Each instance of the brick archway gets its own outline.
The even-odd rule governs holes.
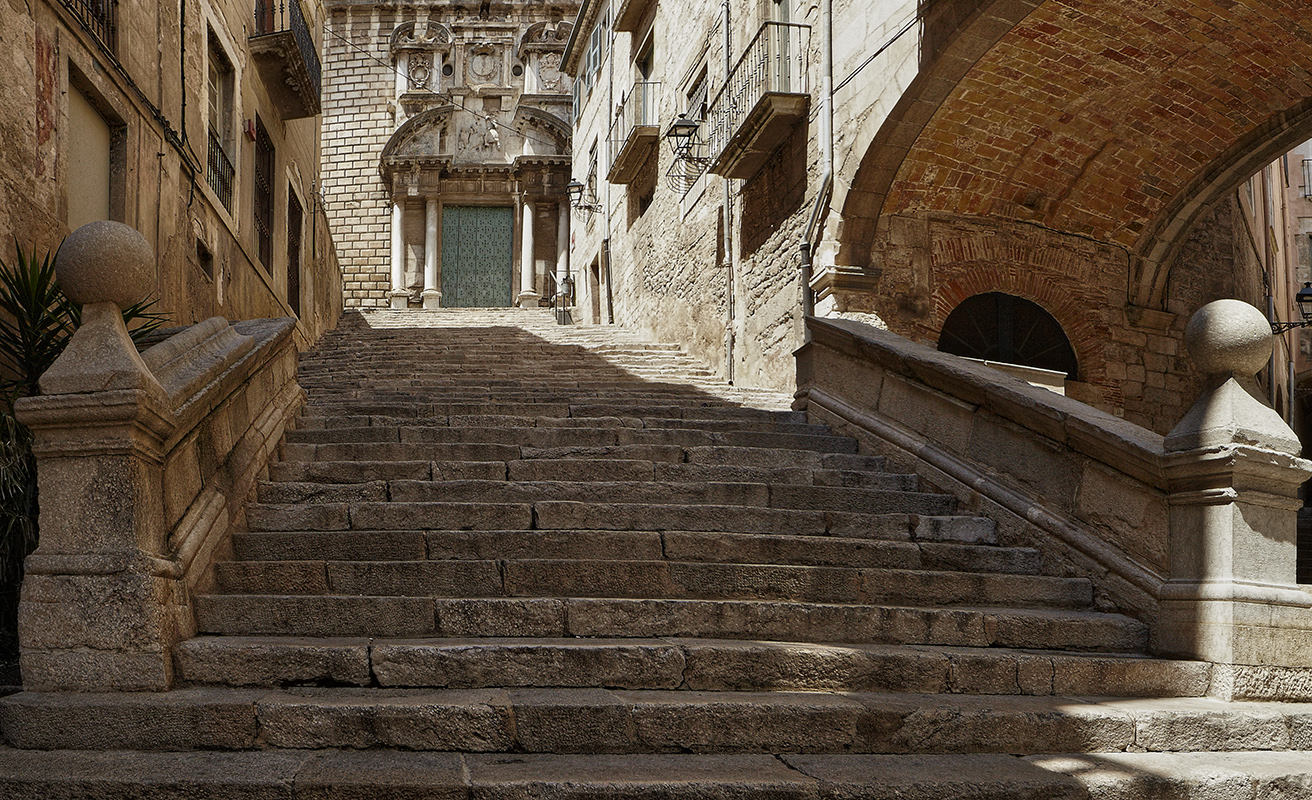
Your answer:
[[[840,262],[879,268],[878,232],[892,216],[949,215],[1023,222],[1117,247],[1128,255],[1128,267],[1119,280],[1128,303],[1149,308],[1162,308],[1168,273],[1180,240],[1201,209],[1231,189],[1265,161],[1312,133],[1312,76],[1298,65],[1312,64],[1312,27],[1305,4],[1296,0],[1043,0],[1016,20],[989,13],[996,7],[1029,10],[1032,4],[990,3],[976,19],[980,30],[1002,31],[954,80],[945,66],[908,91],[903,118],[891,118],[876,136],[845,200]],[[950,44],[942,56],[961,64]]]

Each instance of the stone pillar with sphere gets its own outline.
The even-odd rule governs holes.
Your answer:
[[[1307,679],[1298,668],[1312,666],[1312,595],[1295,584],[1296,511],[1302,505],[1298,492],[1312,465],[1299,457],[1302,448],[1296,435],[1274,410],[1262,403],[1254,377],[1269,360],[1273,339],[1269,322],[1256,308],[1237,300],[1220,300],[1202,307],[1191,320],[1184,335],[1191,358],[1207,381],[1203,394],[1165,440],[1164,469],[1169,495],[1170,576],[1160,592],[1159,651],[1168,654],[1211,661],[1215,666],[1213,692],[1221,695],[1262,696],[1260,683],[1272,697],[1284,694],[1279,681]]]
[[[83,305],[82,322],[61,355],[40,379],[41,396],[20,399],[15,405],[18,418],[32,429],[38,464],[40,544],[28,559],[19,612],[21,665],[28,688],[76,688],[91,680],[97,688],[162,689],[171,683],[170,645],[190,633],[178,567],[163,556],[167,547],[162,492],[164,443],[172,429],[168,395],[141,358],[125,327],[120,310],[148,296],[155,287],[155,261],[150,247],[138,232],[120,223],[98,222],[81,227],[66,239],[56,256],[55,267],[60,286],[71,299]]]

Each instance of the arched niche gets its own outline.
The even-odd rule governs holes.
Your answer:
[[[971,358],[1039,368],[1065,373],[1068,380],[1079,380],[1078,362],[1073,346],[1059,322],[1041,306],[1023,298],[1000,292],[988,292],[970,297],[960,303],[948,316],[941,329],[938,344],[940,351]]]

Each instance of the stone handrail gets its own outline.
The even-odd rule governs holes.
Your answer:
[[[1298,488],[1312,466],[1298,457],[1299,442],[1276,414],[1252,398],[1251,379],[1270,351],[1270,330],[1258,311],[1235,301],[1218,301],[1197,314],[1187,337],[1195,362],[1212,377],[1209,388],[1178,427],[1166,438],[1079,402],[868,325],[842,319],[807,319],[809,341],[797,352],[798,386],[796,408],[862,440],[863,446],[957,497],[962,508],[996,520],[1000,542],[1039,547],[1048,566],[1092,579],[1101,606],[1126,611],[1151,624],[1151,646],[1159,653],[1209,660],[1218,665],[1213,693],[1226,696],[1311,697],[1312,645],[1303,644],[1312,630],[1312,595],[1293,584],[1293,550]],[[1256,606],[1266,622],[1256,625],[1237,621]],[[1237,336],[1243,346],[1225,349]]]
[[[243,508],[304,396],[295,378],[296,355],[292,319],[256,320],[233,324],[216,317],[186,328],[140,354],[132,344],[118,311],[153,284],[154,260],[141,236],[126,226],[102,221],[70,234],[56,258],[56,270],[66,294],[84,304],[83,322],[62,355],[40,380],[41,395],[18,401],[15,414],[33,430],[40,499],[40,547],[27,559],[19,613],[21,667],[28,690],[161,690],[172,686],[172,646],[196,632],[190,597],[211,585],[213,562],[229,550],[231,533],[242,521]]]

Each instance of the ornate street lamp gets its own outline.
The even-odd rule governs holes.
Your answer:
[[[576,179],[572,179],[566,186],[566,192],[572,207],[577,210],[585,211],[589,213],[598,213],[602,208],[596,197],[589,192],[584,184]]]
[[[1299,311],[1301,319],[1297,321],[1283,322],[1274,320],[1271,324],[1273,334],[1279,334],[1292,329],[1312,326],[1312,282],[1305,282],[1303,286],[1296,294],[1295,301]]]

